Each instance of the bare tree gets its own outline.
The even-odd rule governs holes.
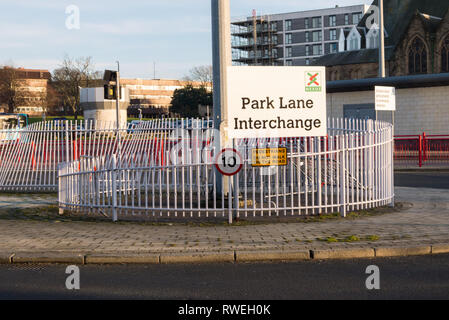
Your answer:
[[[5,66],[0,69],[0,104],[6,104],[9,113],[14,113],[16,108],[21,105],[25,102],[23,91],[20,90],[20,85],[21,87],[17,70],[12,66]]]
[[[64,107],[64,111],[67,113],[74,113],[76,118],[80,112],[80,87],[88,87],[95,80],[101,79],[101,73],[94,70],[92,59],[91,57],[82,57],[75,59],[66,56],[59,68],[55,69],[53,73],[53,85],[59,96]]]
[[[204,65],[202,66],[198,66],[193,68],[189,71],[189,75],[183,78],[187,81],[196,81],[201,82],[203,86],[206,86],[211,84],[213,80],[213,67],[210,65]]]

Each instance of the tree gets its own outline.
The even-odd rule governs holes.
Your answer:
[[[207,106],[211,106],[213,104],[213,100],[212,93],[208,91],[205,87],[196,88],[189,84],[183,88],[175,90],[171,104],[170,109],[170,113],[178,114],[183,117],[200,117],[198,109],[199,105]]]
[[[101,79],[101,73],[93,69],[92,57],[82,57],[75,59],[66,56],[59,68],[54,70],[53,75],[53,85],[59,96],[62,104],[66,113],[74,113],[76,118],[80,112],[80,87],[87,87],[95,80]]]
[[[20,83],[17,70],[11,66],[4,66],[0,71],[0,103],[8,105],[7,106],[8,113],[14,113],[16,108],[24,103],[25,98],[24,97],[23,91],[20,90]]]
[[[203,86],[206,86],[211,84],[213,80],[213,67],[210,65],[204,65],[202,66],[198,66],[193,68],[189,71],[189,75],[184,78],[185,80],[190,81],[196,81],[201,82]]]

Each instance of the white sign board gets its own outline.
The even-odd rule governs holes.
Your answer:
[[[396,90],[394,87],[376,86],[375,89],[375,107],[376,111],[396,111]]]
[[[228,106],[227,114],[228,122],[228,138],[286,137],[327,136],[326,82],[325,67],[311,67],[229,67],[227,88]]]

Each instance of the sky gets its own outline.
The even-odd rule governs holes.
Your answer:
[[[131,78],[154,78],[154,62],[156,66],[156,78],[177,79],[184,77],[195,66],[211,64],[211,33],[210,0],[0,0],[0,65],[12,64],[16,67],[47,69],[52,71],[60,65],[65,56],[76,57],[92,57],[97,70],[116,69],[115,61],[119,60],[122,77]],[[254,8],[260,14],[268,14],[317,9],[359,4],[371,4],[370,0],[231,0],[231,14],[232,18],[249,16]],[[67,21],[73,27],[73,11],[66,12],[66,8],[74,4],[79,10],[79,29],[67,27]]]

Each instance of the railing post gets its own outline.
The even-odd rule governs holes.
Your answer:
[[[67,119],[65,122],[65,132],[66,148],[66,161],[67,163],[70,162],[69,155],[69,131],[68,126],[69,122]]]
[[[59,215],[63,215],[65,210],[61,206],[63,202],[65,206],[68,201],[67,200],[67,176],[65,176],[62,178],[59,176],[63,175],[67,175],[67,167],[68,162],[64,162],[66,163],[60,163],[57,165],[58,169],[58,199]]]
[[[423,132],[423,141],[422,139],[423,147],[423,162],[426,162],[427,160],[427,147],[426,134],[427,133]]]
[[[421,169],[422,165],[422,150],[423,144],[422,137],[420,134],[419,139],[419,166]]]
[[[112,219],[114,223],[118,220],[117,215],[117,174],[116,169],[117,171],[116,157],[117,156],[113,155],[111,161],[112,163],[111,180],[112,191],[111,189],[112,195]]]
[[[347,216],[346,199],[346,171],[345,173],[346,167],[346,138],[345,134],[344,134],[340,136],[340,150],[341,148],[340,155],[340,203],[341,207],[340,212],[341,216],[345,218]]]
[[[391,172],[389,174],[391,178],[390,191],[390,195],[392,196],[392,200],[390,204],[390,206],[394,208],[395,206],[395,182],[394,169],[395,165],[394,158],[395,147],[394,130],[394,123],[393,126],[390,131],[391,143],[390,148],[389,148],[391,153],[390,158],[391,163],[390,168]]]
[[[232,188],[231,179],[225,179],[225,184],[227,181],[228,185],[228,191],[229,189],[228,196],[228,223],[231,225],[233,222],[233,203],[232,198],[233,192]]]

